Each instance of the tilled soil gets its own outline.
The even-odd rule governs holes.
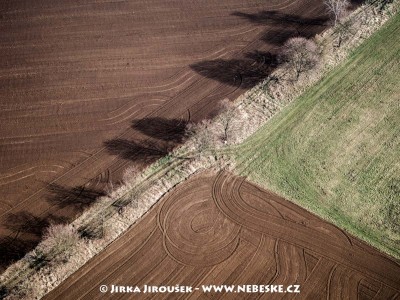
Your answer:
[[[400,295],[400,267],[399,263],[339,229],[285,199],[226,172],[222,172],[215,176],[199,175],[178,186],[168,194],[144,217],[121,237],[50,293],[43,299],[162,299],[166,298],[215,299],[374,299],[397,299]],[[121,294],[99,293],[100,285],[138,286],[143,291],[144,284],[158,286],[188,285],[194,288],[204,285],[300,285],[300,294],[220,293],[204,293],[198,290],[188,294],[149,293]]]
[[[48,222],[69,221],[109,188],[119,183],[127,166],[134,164],[145,165],[164,154],[182,140],[182,125],[189,121],[198,121],[214,114],[219,101],[225,98],[233,99],[257,83],[277,66],[276,56],[282,43],[293,35],[312,36],[326,28],[327,20],[322,0],[244,0],[204,1],[187,0],[109,1],[14,0],[0,2],[0,269],[21,256],[35,245]]]

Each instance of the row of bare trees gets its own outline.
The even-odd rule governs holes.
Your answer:
[[[196,124],[189,124],[187,128],[187,134],[193,137],[197,146],[199,153],[207,149],[212,148],[215,143],[228,144],[235,138],[235,128],[233,128],[234,118],[237,117],[238,110],[231,101],[225,98],[220,105],[220,113],[217,119],[217,126],[208,119]],[[283,47],[283,51],[279,58],[280,63],[285,64],[287,68],[294,73],[294,79],[298,80],[301,74],[314,68],[318,62],[320,56],[318,47],[314,41],[301,37],[295,37],[287,40]],[[332,16],[333,24],[336,29],[341,33],[340,36],[347,30],[347,24],[340,22],[346,13],[347,9],[350,4],[348,0],[323,0],[326,6],[328,11]]]
[[[198,153],[214,148],[218,142],[222,145],[229,144],[235,137],[236,131],[233,127],[234,119],[237,117],[238,109],[230,100],[226,99],[221,102],[219,109],[219,114],[217,118],[214,122],[207,120],[195,124],[191,123],[187,125],[186,135],[192,137],[197,147]],[[313,40],[302,37],[295,37],[287,40],[283,47],[279,60],[281,64],[285,64],[288,69],[294,73],[294,79],[298,80],[301,74],[314,68],[319,60],[319,48]],[[349,0],[324,0],[327,8],[332,17],[335,26],[339,25],[340,21],[343,17],[349,4]]]
[[[294,71],[296,80],[299,79],[300,74],[315,67],[319,59],[319,53],[318,48],[314,41],[301,37],[295,37],[288,40],[284,45],[282,55],[282,60],[288,67]],[[345,15],[350,4],[349,0],[324,0],[325,5],[329,13],[332,17],[334,27],[334,31],[338,38],[337,45],[340,46],[341,41],[350,30],[350,21],[341,22]]]
[[[235,119],[240,115],[240,111],[229,99],[225,99],[219,105],[218,115],[213,121],[209,120],[204,120],[198,123],[189,123],[184,126],[180,133],[182,141],[191,138],[196,145],[196,152],[202,153],[206,150],[210,150],[224,145],[231,144],[237,137],[240,132],[239,128],[235,128],[234,124],[236,124]],[[283,46],[282,53],[277,57],[278,64],[284,65],[288,71],[287,74],[293,73],[293,77],[291,80],[297,81],[302,73],[306,72],[314,68],[318,63],[320,56],[319,48],[313,40],[302,37],[294,37],[287,40]],[[346,30],[346,25],[343,21],[343,27],[341,21],[349,5],[349,0],[324,0],[327,9],[332,16],[332,20],[336,28],[341,32]],[[145,145],[146,151],[146,155],[163,156],[169,153],[171,149],[159,149],[156,145],[148,144]],[[189,159],[194,156],[177,156],[172,153],[171,156],[182,159]]]

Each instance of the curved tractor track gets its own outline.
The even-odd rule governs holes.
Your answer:
[[[100,294],[99,285],[106,284],[137,286],[150,285],[186,285],[197,287],[208,285],[280,284],[284,285],[301,284],[301,294],[229,294],[229,299],[395,299],[400,296],[400,264],[357,239],[290,202],[229,173],[222,172],[215,176],[201,174],[178,186],[161,200],[154,208],[126,233],[45,297],[44,299],[129,299],[132,294]],[[135,294],[135,299],[194,298],[214,299],[227,298],[225,293],[203,293],[196,291],[191,294]]]
[[[126,167],[132,164],[146,165],[180,141],[152,133],[141,120],[160,121],[159,127],[165,126],[164,120],[188,120],[188,110],[192,121],[198,121],[215,113],[216,103],[224,98],[233,99],[254,85],[276,66],[264,57],[273,58],[283,41],[293,35],[312,36],[327,27],[323,0],[231,0],[217,1],[175,0],[121,1],[101,0],[95,1],[73,0],[69,1],[53,0],[16,0],[0,2],[0,262],[0,269],[34,246],[46,224],[72,218],[104,191],[105,186],[118,184]],[[163,149],[149,153],[142,144],[143,140]]]

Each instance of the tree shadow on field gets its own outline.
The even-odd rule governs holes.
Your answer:
[[[350,3],[350,9],[354,9],[360,6],[365,3],[366,3],[366,0],[351,0]]]
[[[62,186],[58,184],[50,183],[47,188],[49,192],[49,196],[47,198],[48,202],[57,205],[60,209],[67,208],[72,208],[79,213],[88,207],[97,200],[100,196],[105,196],[105,192],[102,190],[90,188],[82,186],[73,187],[71,188]]]
[[[173,144],[162,142],[155,142],[145,141],[137,142],[124,139],[115,139],[111,140],[107,140],[104,144],[110,154],[119,156],[124,159],[133,161],[145,164],[153,162],[156,160],[165,156],[173,149]]]
[[[219,81],[223,83],[246,89],[253,87],[268,76],[279,64],[279,59],[277,55],[270,52],[254,51],[253,52],[247,53],[243,59],[233,59],[227,60],[219,59],[199,62],[190,66],[192,69],[204,77]]]
[[[22,258],[27,253],[35,248],[40,241],[45,229],[48,227],[51,222],[56,223],[60,223],[65,222],[65,219],[51,215],[45,216],[47,217],[36,216],[28,212],[19,212],[21,213],[11,214],[7,216],[3,226],[13,233],[9,236],[0,238],[0,271],[1,271],[14,261]]]
[[[273,10],[269,11],[263,11],[252,14],[240,12],[236,12],[232,13],[232,15],[246,19],[253,23],[264,25],[286,26],[290,25],[313,26],[325,26],[329,20],[328,16],[315,17],[311,18],[301,16],[293,14],[288,14],[278,11]]]
[[[309,38],[313,37],[317,32],[311,31],[304,31],[294,28],[292,28],[288,27],[290,28],[280,29],[273,29],[267,30],[261,38],[265,43],[279,47],[284,45],[287,40],[294,37],[303,37],[308,39]]]
[[[262,80],[269,76],[274,69],[280,65],[279,54],[279,49],[273,49],[273,52],[254,51],[246,54],[240,59],[232,59],[226,60],[220,59],[200,62],[191,65],[190,67],[202,76],[222,82],[222,83],[240,87],[246,89],[252,88]],[[242,12],[234,12],[232,15],[245,19],[253,23],[267,26],[267,27],[261,40],[267,44],[279,47],[283,45],[288,39],[299,36],[309,38],[323,31],[328,25],[329,17],[327,14],[322,16],[309,18],[293,14],[288,14],[275,10],[265,11],[251,14]]]
[[[45,218],[40,217],[27,212],[20,212],[22,213],[11,214],[7,216],[6,221],[5,227],[13,232],[17,234],[21,233],[25,233],[32,234],[36,236],[41,236],[44,229],[49,225],[49,221]]]
[[[301,37],[310,38],[323,31],[329,24],[330,18],[328,12],[324,15],[320,17],[309,18],[296,15],[283,13],[278,11],[263,11],[253,14],[238,12],[233,13],[233,15],[246,19],[253,23],[269,26],[266,30],[262,39],[265,43],[277,46],[281,46],[289,39],[293,37]]]
[[[0,272],[2,272],[12,263],[20,259],[25,256],[25,254],[34,249],[39,242],[39,240],[25,240],[18,238],[8,237],[0,238]]]
[[[155,117],[157,118],[144,118],[140,120],[135,120],[132,124],[132,128],[139,131],[147,136],[152,137],[159,140],[179,144],[185,141],[186,135],[186,129],[188,121],[181,119],[169,119],[161,118]]]

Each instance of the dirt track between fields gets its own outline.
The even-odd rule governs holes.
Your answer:
[[[325,28],[324,8],[321,0],[284,0],[166,1],[162,0],[140,1],[94,1],[17,0],[0,2],[0,247],[1,267],[18,258],[34,246],[49,221],[59,222],[75,216],[102,194],[107,185],[118,184],[126,167],[132,163],[145,164],[163,154],[180,140],[160,133],[172,131],[188,120],[197,121],[213,114],[217,102],[225,98],[233,99],[255,84],[274,68],[276,51],[287,38],[296,35],[311,36]],[[154,151],[148,149],[147,138],[159,147]]]
[[[225,172],[221,172],[216,176],[199,175],[180,185],[167,195],[142,219],[122,236],[43,299],[138,299],[191,298],[218,299],[228,295],[221,293],[201,293],[196,291],[192,294],[100,294],[99,285],[126,285],[143,287],[143,285],[186,285],[197,287],[208,285],[280,284],[284,285],[301,284],[301,293],[297,296],[293,294],[229,294],[229,299],[256,299],[260,298],[279,299],[394,299],[400,295],[400,265],[359,240],[282,198]]]

